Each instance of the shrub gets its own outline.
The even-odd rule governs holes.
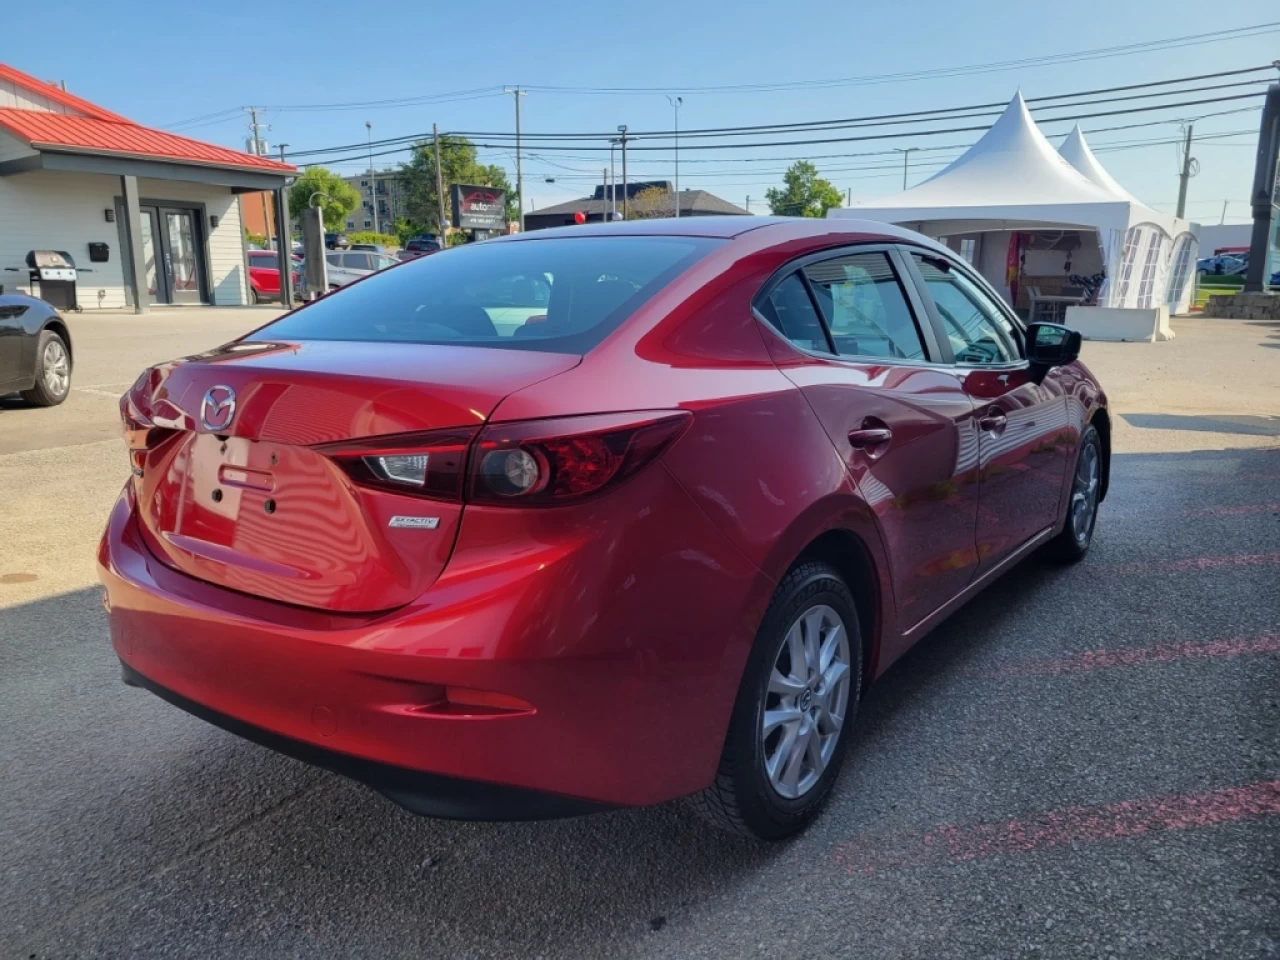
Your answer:
[[[390,248],[400,246],[400,241],[398,237],[390,234],[367,231],[359,231],[346,234],[350,244],[377,244]]]

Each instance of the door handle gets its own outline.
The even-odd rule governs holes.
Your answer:
[[[857,449],[875,448],[889,443],[892,438],[892,431],[887,427],[865,427],[849,431],[848,438],[851,446]]]
[[[997,409],[993,409],[979,419],[978,423],[981,429],[991,432],[1000,432],[1007,426],[1007,416],[1001,411]]]

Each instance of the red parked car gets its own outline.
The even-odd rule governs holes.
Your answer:
[[[247,250],[252,303],[257,303],[281,300],[279,261],[277,252],[269,250]],[[291,268],[292,279],[296,288],[299,281],[296,259]]]
[[[1108,477],[1110,425],[1103,390],[1077,358],[1080,336],[1054,324],[1023,325],[986,283],[948,249],[909,231],[853,221],[700,218],[581,226],[509,237],[398,265],[297,310],[222,349],[147,369],[121,402],[133,472],[112,512],[99,554],[113,640],[127,680],[240,735],[364,781],[413,811],[445,817],[537,818],[689,796],[718,824],[763,838],[781,838],[809,821],[836,780],[863,689],[941,619],[1038,547],[1073,561],[1087,552]]]

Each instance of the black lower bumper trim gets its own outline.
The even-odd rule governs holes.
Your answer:
[[[257,727],[202,705],[152,681],[122,662],[122,679],[128,685],[144,688],[188,713],[246,739],[286,755],[364,783],[415,814],[445,819],[514,821],[562,818],[606,811],[615,807],[598,802],[528,789],[414,770],[329,750]]]

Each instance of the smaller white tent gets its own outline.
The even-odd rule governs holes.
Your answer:
[[[1011,232],[1093,231],[1100,252],[1087,258],[1106,276],[1096,301],[1099,306],[1148,308],[1167,302],[1171,313],[1185,309],[1190,296],[1195,247],[1191,225],[1148,208],[1123,189],[1097,161],[1077,126],[1059,153],[1042,135],[1019,92],[991,128],[960,157],[925,181],[898,194],[860,206],[830,210],[827,216],[875,220],[902,225],[934,237],[1002,233],[1006,246]],[[994,236],[994,248],[984,254],[985,275],[999,288],[1003,288],[1003,251]]]

